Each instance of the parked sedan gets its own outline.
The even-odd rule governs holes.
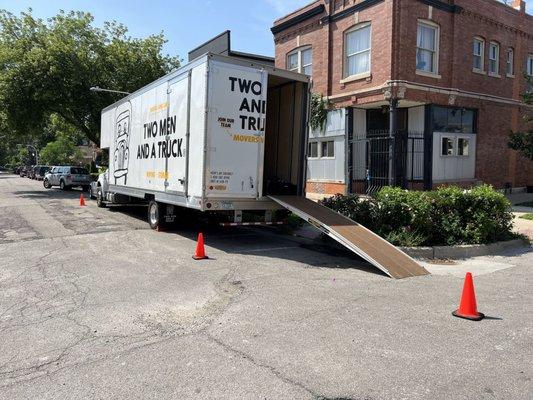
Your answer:
[[[55,166],[45,175],[43,183],[44,187],[48,189],[54,186],[59,186],[61,190],[68,190],[73,187],[80,187],[86,191],[89,189],[91,181],[91,176],[85,168],[74,166]]]
[[[33,170],[32,178],[38,180],[44,180],[45,175],[46,175],[51,168],[51,167],[43,165],[38,165],[34,167]]]

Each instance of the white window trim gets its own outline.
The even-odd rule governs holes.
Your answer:
[[[287,52],[286,61],[286,69],[291,71],[295,71],[299,73],[304,73],[304,67],[313,65],[313,61],[312,46],[310,45],[306,45],[297,48],[288,53]],[[299,68],[290,70],[289,67],[289,57],[297,53],[298,61],[298,67]],[[311,62],[312,63],[303,65],[303,60],[302,53],[307,50],[311,50]]]
[[[440,26],[432,21],[421,19],[419,19],[417,25],[417,38],[418,38],[418,29],[419,25],[424,25],[431,28],[435,29],[435,48],[434,52],[435,56],[433,62],[433,72],[421,70],[415,67],[416,71],[414,72],[419,75],[432,77],[437,78],[442,78],[439,74],[439,69],[440,47]],[[417,40],[416,49],[418,49],[418,39]]]
[[[470,137],[458,135],[456,138],[455,151],[455,155],[458,157],[470,157],[471,147],[470,148],[471,143],[471,139]],[[459,141],[460,139],[467,140],[468,142],[468,150],[469,154],[465,155],[463,154],[459,154]]]
[[[472,57],[481,57],[481,67],[480,69],[476,68],[473,66],[472,68],[473,72],[484,74],[485,74],[485,69],[484,71],[485,63],[485,51],[486,43],[484,39],[480,37],[476,36],[472,39],[472,43],[473,45],[474,41],[478,41],[482,44],[481,47],[481,54],[479,55],[474,54],[473,49],[472,50]]]
[[[508,48],[506,54],[506,76],[510,78],[514,78],[515,76],[514,71],[514,49],[512,48]],[[508,68],[510,64],[511,68],[511,73],[508,72]],[[511,57],[510,63],[509,60],[509,54],[513,55]]]
[[[531,70],[528,70],[531,63],[533,63],[533,54],[528,54],[526,61],[526,74],[529,76],[533,77],[533,65],[531,66]]]
[[[323,141],[319,141],[320,145],[320,159],[334,159],[336,158],[335,145],[335,140],[321,140]],[[323,143],[327,143],[328,142],[332,142],[333,144],[333,148],[334,156],[323,156],[322,153],[322,147]]]
[[[341,83],[346,83],[352,81],[366,78],[371,76],[372,66],[372,29],[371,22],[364,22],[358,24],[351,28],[345,31],[343,35],[343,71]],[[348,34],[367,27],[371,28],[370,29],[370,44],[369,49],[348,55],[347,52],[347,42],[346,38]],[[359,54],[364,53],[369,52],[369,66],[368,71],[359,74],[347,75],[348,67],[348,60],[349,56],[353,56]]]
[[[500,72],[500,46],[498,42],[491,41],[490,43],[489,41],[489,62],[487,70],[489,76],[498,78],[501,77]],[[491,58],[491,50],[492,46],[496,48],[496,57],[495,59]],[[496,72],[491,71],[490,70],[490,62],[495,61]]]
[[[456,144],[455,135],[454,137],[448,136],[441,136],[440,143],[440,157],[444,157],[448,158],[451,157],[455,157],[457,152],[457,148]],[[442,154],[442,143],[444,139],[449,139],[452,143],[453,147],[452,150],[452,154]]]
[[[320,141],[312,140],[308,142],[308,154],[307,158],[312,160],[316,160],[321,158],[321,148]],[[317,144],[317,155],[315,156],[311,156],[310,153],[309,148],[312,142]]]

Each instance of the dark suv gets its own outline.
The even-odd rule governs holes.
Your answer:
[[[49,172],[45,175],[43,183],[44,187],[48,189],[54,186],[58,186],[63,190],[67,190],[73,187],[80,187],[86,191],[89,189],[91,181],[91,177],[86,168],[74,166],[56,166],[51,168]]]

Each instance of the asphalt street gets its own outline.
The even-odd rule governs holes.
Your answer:
[[[526,249],[496,257],[482,257],[449,265],[427,265],[432,275],[401,280],[391,279],[356,257],[330,250],[268,228],[206,229],[205,236],[209,260],[192,260],[198,227],[181,228],[167,233],[149,230],[144,207],[100,209],[90,200],[85,208],[78,205],[79,191],[45,190],[41,182],[0,174],[0,399],[359,399],[499,399],[528,400],[533,399],[533,251]],[[480,323],[454,318],[450,312],[457,308],[465,270],[474,272],[479,310],[489,317]]]

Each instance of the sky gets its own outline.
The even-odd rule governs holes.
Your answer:
[[[248,52],[270,56],[274,55],[273,37],[270,30],[274,20],[312,1],[309,0],[160,0],[0,0],[0,8],[16,13],[32,8],[35,16],[45,18],[55,15],[60,9],[89,11],[95,18],[96,25],[102,25],[104,21],[115,20],[124,24],[129,28],[131,37],[143,37],[163,31],[168,41],[165,47],[165,53],[187,60],[187,52],[229,28],[232,32],[232,49],[236,51]],[[528,13],[533,14],[533,0],[527,0]]]
[[[143,37],[163,31],[168,42],[165,47],[165,52],[186,60],[188,51],[228,29],[232,31],[231,42],[232,50],[274,56],[273,37],[270,30],[274,20],[312,1],[309,0],[148,0],[0,0],[0,8],[17,14],[31,7],[35,16],[45,18],[55,15],[60,10],[78,10],[90,12],[95,18],[96,25],[100,26],[105,21],[115,20],[127,26],[132,37]]]

